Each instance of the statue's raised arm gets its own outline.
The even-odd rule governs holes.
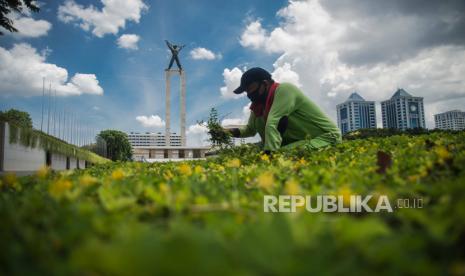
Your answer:
[[[165,40],[166,44],[170,50],[173,50],[173,45],[167,40]]]

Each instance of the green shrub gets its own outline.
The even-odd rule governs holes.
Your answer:
[[[71,173],[52,173],[42,172],[35,176],[19,178],[7,174],[0,184],[0,216],[2,220],[0,231],[0,274],[45,274],[144,275],[163,274],[248,275],[271,274],[330,275],[341,274],[382,275],[430,275],[461,274],[464,268],[465,198],[465,133],[444,133],[438,132],[413,136],[399,135],[383,138],[375,137],[344,142],[334,147],[311,152],[305,151],[278,152],[271,158],[261,154],[257,147],[247,145],[226,150],[213,159],[176,163],[156,163],[114,162]],[[321,195],[327,194],[350,195],[386,195],[393,200],[406,198],[423,200],[423,208],[399,208],[390,213],[311,213],[304,211],[277,214],[263,212],[263,196],[284,194]],[[391,158],[383,173],[379,169],[379,151]]]

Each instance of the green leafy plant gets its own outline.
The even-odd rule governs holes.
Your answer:
[[[14,27],[14,23],[12,19],[8,17],[8,14],[12,12],[20,13],[29,10],[33,12],[38,12],[40,9],[36,2],[32,0],[21,0],[23,1],[15,0],[11,0],[9,1],[0,1],[0,26],[7,30],[11,32],[18,32],[18,30]],[[0,31],[0,35],[4,35],[2,31]]]
[[[463,251],[463,236],[465,223],[465,131],[455,133],[436,132],[412,136],[402,135],[350,140],[329,148],[313,151],[292,150],[275,152],[272,159],[262,154],[257,146],[249,145],[226,149],[214,158],[196,161],[159,163],[109,162],[83,170],[62,173],[43,171],[28,177],[3,176],[0,183],[0,216],[2,220],[0,234],[0,275],[68,274],[127,275],[179,274],[228,275],[248,274],[317,275],[350,274],[359,275],[461,275],[465,258]],[[423,208],[395,208],[392,213],[310,213],[302,209],[292,213],[264,213],[263,206],[264,195],[340,195],[344,197],[354,195],[388,196],[393,206],[400,199],[422,199]]]
[[[7,111],[0,111],[0,121],[8,122],[17,126],[28,129],[32,129],[32,120],[29,113],[22,111],[14,109],[10,109]]]
[[[126,161],[131,159],[132,155],[131,145],[130,144],[126,133],[116,130],[104,130],[99,133],[97,137],[101,137],[105,141],[107,149],[106,150],[108,158],[114,161]]]
[[[217,110],[213,107],[210,112],[209,117],[206,123],[208,129],[208,133],[210,137],[210,141],[213,147],[217,147],[221,149],[229,147],[233,145],[232,139],[230,134],[224,130],[224,129],[221,125]],[[201,121],[200,124],[204,124]]]

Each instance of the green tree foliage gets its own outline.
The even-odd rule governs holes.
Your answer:
[[[15,32],[19,31],[13,26],[13,21],[6,16],[10,13],[13,12],[21,13],[25,7],[34,12],[38,12],[39,8],[36,4],[34,0],[0,0],[0,26],[7,30],[11,32]],[[0,35],[3,35],[3,32],[0,31]]]
[[[98,136],[105,140],[107,146],[107,150],[106,150],[108,158],[114,161],[125,161],[130,160],[132,156],[131,147],[126,133],[116,130],[105,130],[100,132]]]
[[[210,112],[209,118],[207,122],[208,133],[210,136],[210,141],[212,145],[221,148],[232,146],[232,141],[231,136],[229,133],[225,132],[218,117],[218,113],[216,109],[212,108]]]
[[[32,129],[32,121],[30,116],[29,113],[21,111],[15,109],[11,109],[9,110],[4,112],[0,111],[0,121],[5,121],[15,125],[16,126],[30,129],[31,127]]]

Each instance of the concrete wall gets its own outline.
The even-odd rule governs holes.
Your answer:
[[[172,150],[170,151],[170,155],[169,157],[174,159],[179,158],[178,151],[179,150]]]
[[[80,169],[84,169],[85,167],[85,160],[79,160],[79,164],[78,168]]]
[[[52,152],[51,159],[52,159],[51,168],[55,170],[66,170],[66,163],[67,157],[63,155],[57,154],[53,154]]]
[[[46,162],[46,154],[44,150],[39,148],[29,148],[19,144],[10,144],[9,142],[10,132],[8,124],[6,124],[4,130],[4,134],[3,141],[4,139],[3,150],[3,171],[32,171],[37,170],[44,166]]]
[[[77,159],[73,157],[68,158],[70,159],[70,168],[68,169],[76,169],[77,167]]]
[[[9,142],[10,130],[8,124],[4,123],[0,123],[0,172],[33,172],[45,166],[47,161],[46,155],[47,155],[45,150],[37,146],[36,148],[26,147],[20,144]],[[67,162],[67,156],[57,153],[51,153],[51,168],[54,170],[66,170]],[[76,169],[78,160],[74,157],[69,157],[69,169]],[[85,160],[79,160],[79,169],[85,169]]]

